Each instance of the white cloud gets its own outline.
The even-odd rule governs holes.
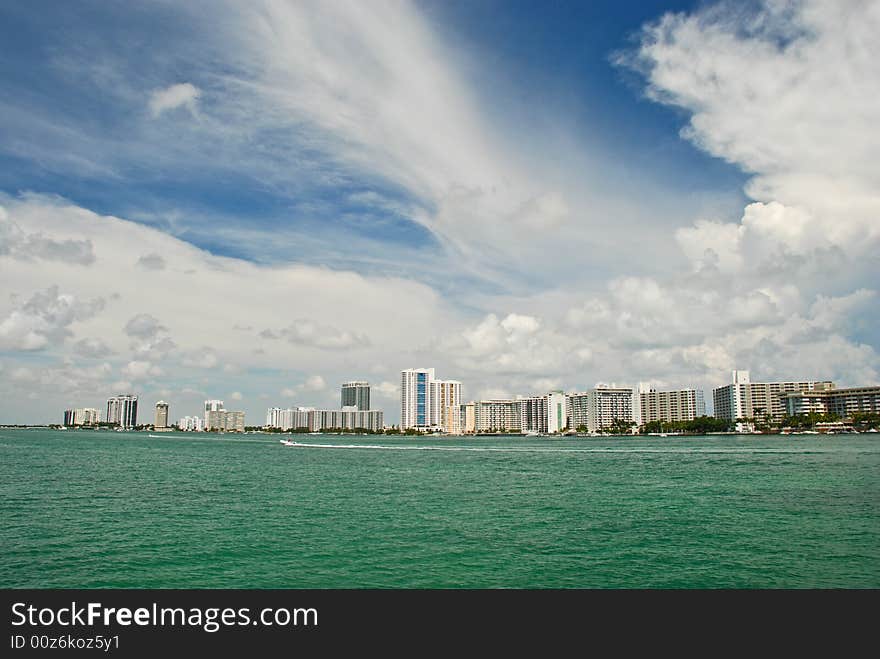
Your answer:
[[[722,271],[735,271],[745,266],[760,267],[789,255],[812,255],[819,249],[840,248],[855,260],[875,252],[880,242],[880,171],[876,160],[880,139],[875,123],[880,113],[880,77],[870,45],[879,46],[880,8],[875,2],[846,5],[818,0],[796,3],[762,2],[753,10],[739,10],[728,4],[712,5],[692,14],[668,14],[645,29],[636,64],[646,73],[650,97],[683,108],[693,113],[683,135],[707,152],[735,163],[754,175],[745,190],[757,202],[747,207],[739,225],[703,221],[678,232],[676,239],[693,262],[706,260],[706,250],[712,250]]]
[[[121,370],[122,374],[131,381],[136,381],[163,375],[163,371],[159,366],[155,365],[148,361],[138,361],[134,360],[127,363]]]
[[[323,378],[319,375],[312,375],[303,383],[302,387],[304,391],[320,391],[326,389],[326,384]]]
[[[230,399],[236,401],[241,401],[243,398],[241,392],[235,391],[236,392],[232,392],[229,396]]]
[[[125,333],[130,336],[142,339],[149,339],[153,338],[160,332],[166,330],[154,316],[144,313],[140,313],[129,319],[124,328]]]
[[[197,112],[197,103],[202,91],[190,83],[178,83],[163,89],[155,90],[151,95],[149,101],[149,109],[153,118],[157,118],[164,112],[185,106],[194,116]]]
[[[141,267],[147,270],[163,270],[166,266],[166,261],[161,255],[154,253],[139,256],[136,264]]]
[[[95,262],[95,252],[91,240],[59,239],[45,236],[42,232],[26,233],[14,222],[10,220],[6,210],[0,205],[0,257],[8,256],[19,260],[41,259],[49,261],[55,261],[77,265],[89,265]]]
[[[59,293],[58,285],[51,285],[44,291],[34,293],[27,301],[14,307],[11,311],[0,323],[0,348],[14,350],[39,350],[54,344],[59,344],[74,333],[70,328],[74,323],[90,319],[105,307],[104,298],[98,297],[88,301],[82,300],[71,294]]]
[[[289,326],[279,332],[280,335],[286,337],[289,342],[306,346],[329,349],[346,349],[369,346],[370,342],[367,336],[359,333],[343,330],[308,319],[300,318],[294,320]],[[274,339],[278,336],[270,330],[264,330],[260,335],[264,338]]]

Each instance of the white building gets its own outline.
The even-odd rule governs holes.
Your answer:
[[[569,394],[571,413],[571,424],[573,428],[586,427],[588,432],[596,432],[620,422],[632,424],[634,408],[632,389],[601,385],[589,391]]]
[[[781,395],[786,408],[786,413],[790,416],[813,413],[828,413],[835,414],[842,418],[851,418],[853,414],[862,413],[880,413],[880,386],[861,387],[836,389],[832,388],[822,390],[790,392]]]
[[[520,432],[522,428],[521,402],[517,400],[507,399],[488,399],[474,402],[474,424],[475,432]]]
[[[518,399],[521,417],[520,428],[523,432],[553,433],[565,430],[568,424],[568,403],[566,395],[562,392],[558,391],[541,396],[523,397]]]
[[[325,429],[360,430],[380,431],[384,429],[384,412],[380,410],[360,410],[355,406],[347,406],[338,410],[323,410],[312,408],[300,407],[283,410],[279,408],[270,408],[267,412],[267,427],[278,428],[284,430],[295,430],[315,432]]]
[[[743,418],[754,418],[761,421],[768,417],[773,420],[781,420],[787,413],[784,394],[789,392],[820,391],[833,389],[835,385],[830,381],[772,382],[751,382],[749,371],[734,371],[732,373],[732,383],[713,389],[714,417],[734,421]]]
[[[134,428],[137,424],[137,416],[138,396],[130,394],[121,394],[116,396],[109,398],[107,402],[107,411],[106,418],[108,423],[117,424],[123,428]]]
[[[98,410],[94,408],[75,408],[66,410],[64,416],[64,426],[91,426],[100,422],[100,415]]]
[[[425,430],[441,430],[445,432],[456,432],[455,427],[461,423],[455,417],[460,415],[461,393],[461,382],[453,380],[437,380],[433,367],[401,370],[401,429],[415,428]]]
[[[224,402],[221,400],[213,400],[206,400],[204,403],[204,425],[206,429],[210,429],[209,418],[209,412],[218,412],[225,411]]]
[[[177,426],[181,431],[202,431],[204,427],[202,418],[198,416],[185,416],[178,421]]]
[[[235,432],[244,432],[244,421],[245,415],[243,411],[228,411],[224,409],[206,411],[206,415],[205,430],[210,431]]]
[[[703,390],[689,389],[666,391],[659,391],[640,383],[638,393],[634,398],[639,402],[636,406],[638,412],[634,415],[634,419],[638,425],[656,421],[666,422],[689,421],[701,416],[705,416],[706,411]]]

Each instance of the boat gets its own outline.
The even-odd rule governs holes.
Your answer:
[[[299,446],[301,445],[297,442],[290,440],[286,439],[282,439],[281,438],[280,443],[285,446]]]

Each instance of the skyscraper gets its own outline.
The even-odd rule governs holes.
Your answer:
[[[158,430],[164,429],[168,427],[169,409],[169,405],[163,401],[156,402],[156,404],[154,428]]]
[[[107,413],[106,418],[109,423],[118,425],[123,428],[134,428],[137,424],[137,413],[138,399],[137,395],[127,394],[122,394],[109,398],[107,402]]]
[[[364,381],[343,382],[341,389],[341,407],[355,407],[360,411],[370,410],[370,386],[368,382]]]
[[[214,419],[209,418],[209,414],[212,412],[220,412],[225,411],[224,402],[221,400],[213,400],[206,400],[204,404],[205,415],[204,416],[204,426],[206,430],[212,427],[210,422],[213,421],[215,425],[217,425],[216,418],[216,414]]]
[[[416,428],[426,428],[436,424],[431,423],[431,384],[434,380],[434,368],[418,368],[416,369],[406,369],[401,371],[401,429]]]
[[[786,415],[785,394],[790,392],[819,391],[834,389],[835,385],[830,381],[772,382],[751,382],[749,371],[731,371],[732,383],[713,389],[714,417],[734,421],[740,418],[756,418],[761,421],[768,417],[779,421]]]

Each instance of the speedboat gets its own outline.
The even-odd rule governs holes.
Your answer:
[[[280,443],[285,446],[299,446],[299,443],[296,442],[291,440],[286,439],[282,439],[281,438]]]

